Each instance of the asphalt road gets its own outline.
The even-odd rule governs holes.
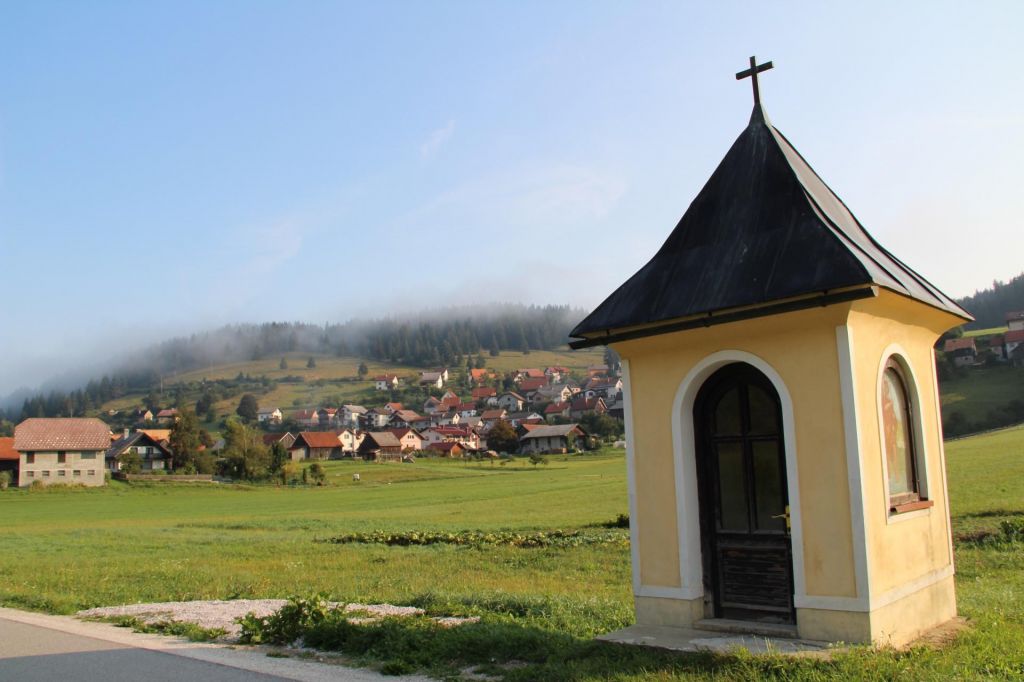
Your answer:
[[[242,682],[249,679],[255,682],[288,679],[280,677],[192,659],[158,651],[136,648],[79,635],[70,634],[32,625],[0,620],[0,680],[26,682],[64,680],[123,682],[144,680],[154,682],[185,680],[207,680],[211,682]]]
[[[379,682],[385,680],[405,680],[409,682],[429,682],[428,678],[413,676],[400,678],[383,676],[372,671],[295,658],[268,657],[264,649],[195,643],[172,637],[137,633],[105,623],[83,622],[68,616],[53,616],[0,608],[0,682],[72,681],[77,682],[159,682],[185,680],[220,682],[299,680],[307,682]]]

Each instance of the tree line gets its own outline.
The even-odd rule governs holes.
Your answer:
[[[978,291],[972,295],[957,300],[957,303],[975,317],[975,321],[965,325],[965,329],[985,329],[1004,326],[1005,322],[1005,313],[1024,310],[1024,272],[1006,282],[994,281],[991,288]]]

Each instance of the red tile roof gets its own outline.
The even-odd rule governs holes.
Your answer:
[[[1015,330],[1004,333],[1004,339],[1006,343],[1019,343],[1024,342],[1024,330]]]
[[[552,403],[545,408],[545,414],[558,414],[562,413],[570,407],[569,403],[564,401]]]
[[[18,461],[20,457],[19,453],[13,448],[14,441],[14,437],[5,437],[0,439],[0,460],[11,460]]]
[[[480,415],[481,419],[486,420],[499,419],[503,418],[506,412],[504,409],[495,409],[493,410],[486,410]]]
[[[315,432],[300,432],[295,444],[293,444],[293,448],[297,447],[300,439],[306,443],[310,448],[329,448],[340,447],[341,444],[337,433],[330,431],[319,431]]]
[[[546,378],[530,378],[522,380],[519,384],[519,391],[533,391],[546,386],[548,382]]]
[[[14,447],[20,452],[43,450],[107,450],[110,445],[110,428],[106,423],[94,418],[30,418],[18,425],[15,430]]]
[[[497,395],[497,390],[493,387],[479,387],[473,389],[471,395],[472,398],[477,400]]]
[[[447,442],[437,442],[427,445],[428,449],[436,450],[444,452],[450,452],[457,448],[463,451],[466,447],[455,441],[449,441]]]
[[[960,338],[956,339],[949,339],[945,342],[944,349],[945,352],[950,352],[967,349],[976,350],[975,339],[973,338]]]

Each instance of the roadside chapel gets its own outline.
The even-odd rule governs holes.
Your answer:
[[[633,581],[637,625],[758,632],[813,640],[902,645],[956,615],[952,546],[933,344],[944,331],[971,319],[968,313],[874,240],[766,115],[758,97],[757,74],[772,66],[751,59],[751,69],[736,75],[753,79],[755,99],[750,120],[659,251],[573,330],[573,348],[609,345],[620,354],[623,366]]]

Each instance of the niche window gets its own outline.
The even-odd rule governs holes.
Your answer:
[[[883,371],[881,387],[881,408],[883,444],[888,481],[889,497],[888,501],[890,512],[899,513],[930,507],[933,503],[926,499],[921,483],[922,466],[915,436],[914,407],[911,400],[905,373],[899,363],[890,358]]]

